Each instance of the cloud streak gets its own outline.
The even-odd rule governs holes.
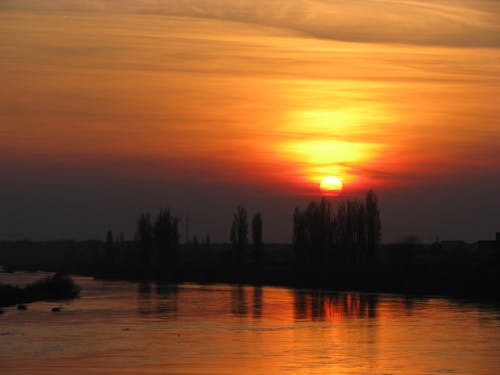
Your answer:
[[[221,191],[234,197],[234,204],[242,203],[241,192],[253,190],[263,195],[289,197],[284,211],[294,205],[301,191],[317,195],[319,181],[327,174],[347,175],[345,189],[355,193],[370,188],[395,190],[466,179],[479,192],[483,185],[499,184],[500,112],[498,101],[500,84],[499,1],[439,1],[185,0],[171,1],[77,0],[2,0],[0,6],[0,154],[1,189],[6,189],[11,212],[31,212],[38,201],[40,181],[44,180],[54,191],[47,190],[53,201],[70,190],[64,187],[69,178],[74,178],[83,198],[95,202],[96,211],[103,210],[94,196],[86,197],[86,190],[98,190],[107,179],[109,197],[119,208],[130,199],[129,209],[121,208],[119,217],[128,210],[143,210],[144,201],[134,201],[136,196],[148,196],[152,206],[165,201],[165,187],[169,187],[168,198],[181,206],[202,204]],[[163,186],[152,194],[134,194],[118,201],[112,192],[134,185],[144,193],[158,182]],[[110,224],[88,221],[86,226],[104,228]],[[219,224],[220,238],[226,240],[227,228]],[[9,212],[0,219],[0,227],[11,219]],[[185,186],[198,189],[188,194]],[[230,218],[233,206],[226,206]]]
[[[120,12],[215,19],[268,26],[305,34],[313,37],[343,41],[451,46],[482,47],[500,47],[500,3],[495,1],[475,0],[412,1],[390,0],[375,1],[361,0],[164,0],[89,0],[84,2],[75,0],[54,0],[49,2],[33,0],[10,0],[1,2],[0,9],[26,9],[42,11]]]

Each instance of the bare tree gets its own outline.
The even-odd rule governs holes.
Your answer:
[[[294,212],[293,223],[293,244],[297,262],[303,267],[312,269],[325,265],[333,249],[334,243],[334,228],[333,211],[331,206],[324,198],[318,203],[312,201],[304,211],[297,207]]]
[[[366,196],[365,204],[367,217],[366,221],[367,243],[368,260],[373,261],[376,255],[377,250],[381,241],[381,223],[377,197],[373,190],[369,190]]]
[[[238,251],[242,252],[247,244],[248,240],[248,231],[247,212],[245,208],[239,205],[235,213],[234,212],[233,218],[230,237],[233,248],[238,250]]]
[[[258,262],[260,259],[262,254],[263,246],[262,227],[263,229],[262,215],[259,213],[254,213],[252,221],[252,237],[254,246],[255,256]]]
[[[355,264],[367,263],[373,261],[381,239],[381,225],[377,197],[371,189],[367,194],[365,200],[348,200],[339,204],[336,212],[324,198],[319,203],[311,202],[306,209],[302,210],[297,207],[294,212],[293,221],[293,244],[297,262],[300,267],[311,271],[320,270],[328,266],[332,261]]]
[[[153,242],[153,227],[151,221],[151,217],[149,213],[145,214],[144,213],[139,216],[137,227],[137,234],[138,240],[140,244],[140,248],[141,258],[145,261],[149,260],[152,252]]]
[[[111,230],[108,230],[106,235],[105,248],[105,255],[106,261],[108,264],[113,262],[115,255],[115,246],[113,238],[113,234]]]
[[[156,219],[154,227],[154,233],[156,246],[160,259],[174,259],[177,254],[177,250],[179,242],[179,234],[178,229],[179,219],[171,214],[169,210],[161,210]]]

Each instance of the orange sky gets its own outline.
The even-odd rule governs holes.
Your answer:
[[[18,0],[1,2],[0,13],[0,158],[28,164],[42,159],[46,167],[62,163],[84,164],[96,170],[109,168],[108,160],[154,162],[155,169],[116,167],[131,179],[147,174],[166,175],[197,184],[212,182],[248,186],[292,196],[315,195],[322,178],[333,174],[343,180],[345,192],[402,187],[484,174],[500,176],[500,3],[484,1],[252,1],[248,0],[134,1],[96,0],[87,2]]]

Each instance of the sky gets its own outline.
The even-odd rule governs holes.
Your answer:
[[[108,229],[132,239],[138,214],[168,208],[182,219],[181,232],[185,238],[185,217],[189,217],[189,236],[210,236],[214,242],[228,242],[232,214],[239,203],[263,216],[265,242],[291,242],[292,210],[322,196],[319,186],[324,177],[337,176],[343,183],[342,194],[328,197],[334,205],[345,199],[361,198],[372,188],[379,198],[384,243],[411,237],[430,243],[436,239],[473,241],[493,238],[500,227],[500,0],[393,1],[389,0],[86,0],[2,0],[0,6],[0,239],[104,239]]]

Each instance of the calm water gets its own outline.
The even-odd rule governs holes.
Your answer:
[[[241,374],[245,373],[356,374],[500,374],[500,308],[485,305],[461,304],[444,299],[406,299],[398,296],[349,293],[325,293],[266,287],[260,288],[222,285],[208,286],[184,284],[176,286],[145,283],[99,281],[84,277],[74,277],[83,289],[79,299],[64,303],[40,302],[30,304],[26,312],[7,307],[0,317],[0,367],[2,373],[44,373],[48,374],[95,373]],[[43,275],[0,273],[0,281],[23,284]],[[53,306],[63,306],[60,313],[50,312]]]

